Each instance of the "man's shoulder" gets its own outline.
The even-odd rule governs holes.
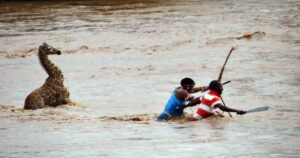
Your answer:
[[[212,101],[216,101],[220,100],[220,97],[219,96],[214,94],[214,93],[209,92],[211,91],[206,91],[208,92],[204,92],[206,93],[204,94],[203,95],[201,98]]]
[[[189,94],[187,91],[181,88],[177,88],[175,91],[175,94],[178,99],[185,100],[185,99]]]

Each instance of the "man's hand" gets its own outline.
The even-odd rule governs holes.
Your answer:
[[[187,101],[190,101],[195,99],[195,97],[191,95],[188,95],[186,98]]]
[[[196,97],[198,98],[195,98],[189,102],[186,106],[187,107],[195,106],[196,105],[202,103],[200,101],[200,97]]]
[[[242,115],[248,113],[245,111],[241,110],[237,112],[238,115]]]

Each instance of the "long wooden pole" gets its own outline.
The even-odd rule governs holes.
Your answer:
[[[228,60],[230,56],[233,51],[233,50],[237,49],[234,47],[232,47],[228,55],[227,56],[227,57],[220,72],[218,79],[219,82],[221,82],[224,70]],[[222,97],[221,96],[221,100],[224,106],[226,106],[226,105]],[[229,111],[228,113],[231,118],[232,116],[230,112]]]
[[[224,70],[228,60],[230,56],[233,51],[234,50],[237,48],[233,47],[232,47],[228,55],[227,56],[227,57],[220,72],[218,79],[219,82],[221,82]]]

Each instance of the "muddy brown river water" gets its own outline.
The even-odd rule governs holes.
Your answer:
[[[300,157],[300,112],[299,108],[300,98],[300,62],[300,0],[247,0],[243,1],[233,0],[176,0],[158,0],[92,1],[2,1],[0,3],[0,158],[55,157],[71,158],[79,157],[197,157]],[[155,116],[161,112],[173,89],[178,86],[181,79],[188,76],[193,78],[197,85],[207,85],[211,80],[216,79],[231,46],[237,46],[226,67],[223,79],[233,81],[224,87],[223,97],[227,105],[234,108],[246,110],[261,106],[270,106],[268,111],[240,116],[233,114],[232,118],[226,114],[223,118],[215,117],[195,122],[176,121],[168,122],[155,122]],[[32,111],[22,110],[25,98],[33,90],[42,85],[47,76],[40,65],[36,54],[38,46],[46,42],[62,50],[62,55],[49,57],[64,73],[66,85],[76,106],[63,106]],[[193,113],[195,109],[190,107],[186,112]]]

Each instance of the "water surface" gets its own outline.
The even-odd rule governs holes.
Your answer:
[[[299,68],[300,2],[296,0],[286,1],[273,0],[265,1],[250,0],[244,1],[155,1],[127,1],[25,1],[1,1],[0,10],[0,104],[0,157],[140,157],[300,157],[300,125],[298,105],[300,101]],[[232,46],[239,46],[232,55],[225,70],[223,80],[233,82],[225,86],[223,97],[228,106],[244,110],[262,106],[270,106],[270,111],[245,115],[220,118],[213,118],[196,122],[186,122],[178,121],[167,123],[154,121],[155,115],[163,110],[164,105],[172,91],[183,77],[192,77],[198,85],[207,85],[211,80],[216,79],[226,56]],[[62,50],[62,56],[50,56],[51,60],[62,69],[65,77],[65,84],[70,91],[72,100],[79,104],[76,106],[65,106],[29,111],[20,110],[27,95],[33,90],[42,85],[47,75],[39,64],[36,54],[38,47],[44,41]],[[106,117],[127,118],[127,116],[147,118],[141,121],[125,121],[102,119]],[[259,31],[250,38],[240,38],[246,33],[250,34]],[[185,111],[191,113],[195,110],[191,108]]]

